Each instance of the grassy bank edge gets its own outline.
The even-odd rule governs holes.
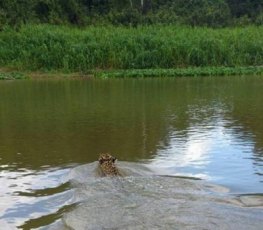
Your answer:
[[[74,72],[72,73],[66,73],[62,71],[50,71],[46,72],[42,71],[36,72],[30,71],[32,72],[6,69],[0,69],[0,80],[30,79],[45,78],[49,79],[66,78],[93,78],[91,77],[100,78],[133,78],[156,77],[190,77],[213,76],[229,76],[238,75],[242,76],[247,75],[263,75],[263,66],[251,66],[247,67],[190,67],[186,68],[164,69],[138,69],[116,70],[92,70],[87,73]]]
[[[95,77],[106,78],[119,78],[126,77],[130,78],[137,77],[189,77],[212,76],[225,76],[242,75],[240,76],[249,75],[263,75],[263,66],[254,67],[256,66],[252,66],[248,67],[190,67],[186,68],[166,69],[143,69],[121,70],[99,71],[92,72]]]

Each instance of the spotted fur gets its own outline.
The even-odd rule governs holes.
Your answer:
[[[102,172],[104,176],[116,176],[120,175],[120,174],[115,164],[116,158],[107,153],[101,153],[99,157],[99,164]]]

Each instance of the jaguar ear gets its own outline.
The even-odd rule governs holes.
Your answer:
[[[114,164],[117,159],[116,158],[116,157],[113,157],[112,160]]]
[[[99,159],[99,163],[101,164],[105,161],[103,159]]]

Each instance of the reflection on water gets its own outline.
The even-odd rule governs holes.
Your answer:
[[[171,176],[185,176],[198,178],[227,187],[232,195],[262,193],[263,157],[263,93],[263,77],[226,77],[222,78],[141,79],[99,80],[14,81],[0,83],[0,222],[27,229],[45,226],[57,221],[61,224],[63,213],[69,213],[68,218],[75,217],[70,210],[75,202],[72,197],[79,197],[76,188],[65,179],[70,169],[80,164],[85,164],[97,160],[99,152],[110,152],[122,161],[143,162],[156,174]],[[155,180],[147,175],[135,182],[142,188],[148,183],[155,185]],[[136,197],[136,191],[132,190],[136,201],[153,201],[147,196],[140,194]],[[162,190],[147,191],[151,197],[162,195]],[[109,184],[106,179],[96,183],[95,190],[103,183]],[[177,192],[168,186],[168,192],[175,196]],[[163,179],[163,187],[172,179]],[[144,209],[137,209],[134,215],[140,213]],[[162,183],[160,178],[156,178],[156,183]],[[89,198],[84,196],[82,202],[86,202]],[[184,186],[179,183],[176,179],[175,185]],[[136,164],[126,169],[136,168]],[[260,201],[253,199],[254,204]]]
[[[23,225],[28,219],[36,219],[48,214],[57,212],[63,206],[67,205],[72,195],[72,191],[68,191],[69,187],[59,183],[63,183],[63,177],[70,169],[59,169],[44,170],[40,172],[25,169],[18,172],[9,172],[2,169],[0,180],[1,187],[0,204],[0,217],[7,220],[9,224],[17,226]]]
[[[244,138],[242,131],[234,132],[242,127],[232,125],[230,131],[227,127],[230,123],[221,116],[217,114],[217,116],[211,117],[211,121],[201,122],[196,125],[190,126],[186,131],[186,135],[181,135],[180,132],[174,131],[170,133],[170,140],[158,150],[156,156],[150,161],[150,165],[158,170],[163,174],[174,175],[181,175],[194,176],[228,186],[232,191],[243,192],[253,192],[262,186],[258,172],[263,169],[251,161],[247,160],[252,158],[251,154],[254,150],[254,142],[251,134]]]

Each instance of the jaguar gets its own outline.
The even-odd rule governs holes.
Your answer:
[[[116,159],[117,158],[113,156],[108,153],[100,153],[98,161],[99,161],[99,165],[103,175],[106,176],[120,176],[120,174],[118,168],[117,168],[115,163]]]

